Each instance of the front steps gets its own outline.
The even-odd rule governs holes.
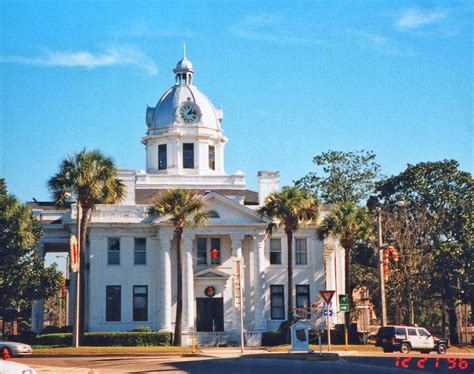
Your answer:
[[[225,331],[223,332],[196,332],[194,336],[195,336],[195,342],[196,346],[203,347],[218,347],[216,346],[239,347],[240,345],[240,331]],[[261,345],[261,333],[246,332],[244,335],[244,342],[245,346],[250,347],[255,347]],[[186,345],[192,345],[192,336],[183,337],[183,342],[186,341]]]

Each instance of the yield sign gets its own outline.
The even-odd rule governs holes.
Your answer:
[[[319,292],[323,299],[326,303],[327,304],[329,304],[332,298],[336,291],[332,290],[321,290]]]

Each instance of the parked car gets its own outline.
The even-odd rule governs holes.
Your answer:
[[[12,357],[17,356],[28,355],[32,354],[32,349],[30,345],[25,344],[16,342],[6,341],[0,341],[0,356],[3,352],[3,348],[7,349],[10,356]]]
[[[425,328],[414,326],[387,326],[385,327],[381,327],[377,333],[375,346],[382,347],[384,352],[390,352],[399,351],[405,354],[413,350],[421,351],[421,353],[428,353],[431,351],[435,351],[441,354],[446,354],[449,347],[449,340],[432,336]]]

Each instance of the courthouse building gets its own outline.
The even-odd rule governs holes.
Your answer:
[[[282,230],[270,236],[264,232],[269,220],[256,214],[256,209],[262,205],[266,196],[280,188],[279,173],[275,171],[258,172],[258,191],[248,190],[243,172],[227,174],[224,167],[226,138],[223,129],[223,110],[215,108],[211,102],[194,84],[194,67],[184,56],[174,69],[175,84],[162,95],[156,106],[147,108],[144,136],[141,140],[146,149],[146,172],[121,168],[119,175],[127,189],[127,196],[121,203],[112,205],[99,205],[92,215],[86,251],[86,331],[127,331],[139,326],[147,326],[156,331],[173,331],[176,305],[176,243],[173,237],[173,226],[168,217],[151,217],[147,210],[164,189],[179,188],[192,189],[203,197],[212,216],[206,226],[185,229],[183,241],[183,321],[184,343],[192,331],[196,332],[199,343],[208,343],[218,335],[222,342],[233,343],[239,340],[240,317],[236,294],[235,259],[242,262],[241,283],[243,298],[243,322],[248,342],[258,345],[262,332],[275,330],[287,317],[287,238]],[[319,241],[316,226],[307,226],[294,234],[294,275],[293,304],[300,308],[315,301],[319,291],[325,289],[344,290],[344,252],[335,241]],[[57,209],[52,202],[29,203],[34,213],[44,224],[45,233],[40,245],[40,252],[68,252],[71,235],[76,233],[76,204],[64,209]],[[43,325],[43,303],[38,301],[33,308],[33,330],[40,331]],[[69,319],[73,321],[74,276],[70,276]],[[332,321],[340,324],[342,316],[337,316],[337,296]],[[323,206],[321,217],[328,212]]]

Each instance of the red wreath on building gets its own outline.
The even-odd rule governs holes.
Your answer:
[[[206,287],[205,291],[205,295],[208,297],[214,297],[216,293],[215,288],[216,287],[211,286],[207,286],[209,287]]]
[[[387,246],[385,250],[384,251],[383,264],[384,262],[384,277],[385,281],[388,281],[390,272],[390,261],[389,256],[391,255],[394,262],[398,262],[399,257],[398,254],[397,250],[392,246]]]
[[[214,249],[211,249],[210,253],[211,257],[211,260],[215,260],[214,261],[218,259],[219,252],[216,248],[212,248]]]

